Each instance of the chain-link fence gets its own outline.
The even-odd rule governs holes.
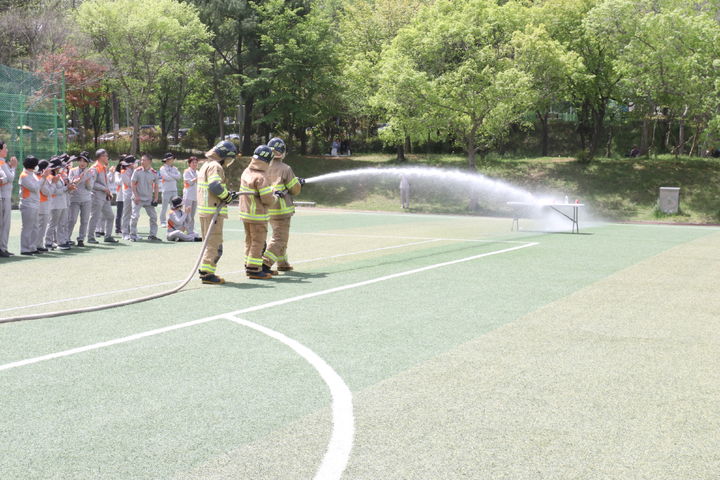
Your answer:
[[[0,139],[8,144],[9,156],[16,156],[21,162],[24,157],[32,154],[39,158],[46,158],[65,150],[66,145],[64,76],[61,71],[54,75],[43,75],[19,70],[0,65]]]

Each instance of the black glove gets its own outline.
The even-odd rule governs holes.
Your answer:
[[[305,178],[297,177],[298,179],[298,181],[301,186],[305,185],[306,181]]]
[[[273,191],[273,195],[277,197],[278,198],[284,198],[286,194],[286,191],[281,191],[275,190],[277,191]]]
[[[156,207],[158,206],[158,202],[156,201],[152,201],[151,204],[152,207]]]
[[[230,204],[231,203],[239,197],[239,192],[233,191],[228,191],[228,194],[222,199],[226,204]]]

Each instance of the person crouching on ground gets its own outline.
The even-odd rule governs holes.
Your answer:
[[[263,261],[263,251],[266,242],[269,216],[266,209],[275,202],[275,196],[266,175],[270,162],[273,157],[273,150],[265,144],[257,147],[250,163],[241,176],[240,216],[244,225],[246,246],[245,253],[245,264],[247,276],[252,279],[272,279],[270,260]]]
[[[264,262],[272,265],[277,262],[277,271],[290,271],[294,269],[288,261],[287,252],[291,219],[295,211],[292,196],[300,193],[301,187],[304,183],[304,179],[295,176],[290,166],[283,162],[286,152],[286,146],[283,140],[276,137],[268,141],[268,146],[273,149],[274,157],[270,163],[267,172],[267,177],[274,191],[277,198],[268,210],[269,216],[269,224],[272,228],[271,240],[264,253]]]
[[[167,241],[193,242],[202,240],[189,231],[188,226],[192,207],[183,205],[182,197],[176,196],[170,200],[171,204],[171,208],[167,220]]]

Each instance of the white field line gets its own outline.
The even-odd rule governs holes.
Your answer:
[[[335,480],[340,479],[348,463],[353,444],[355,430],[352,397],[352,393],[341,377],[319,356],[307,347],[281,333],[249,321],[228,314],[225,318],[241,325],[255,330],[279,341],[293,350],[315,368],[328,387],[332,398],[332,434],[322,461],[315,475],[314,480]]]
[[[32,358],[0,365],[0,371],[8,370],[45,361],[112,346],[204,323],[214,320],[258,311],[333,293],[360,287],[447,266],[471,261],[481,258],[510,252],[538,245],[538,243],[530,243],[523,245],[485,253],[405,271],[351,284],[288,298],[238,310],[161,328],[139,333],[128,336]]]
[[[323,236],[332,237],[353,237],[362,238],[385,239],[429,240],[459,242],[486,243],[511,244],[526,244],[527,242],[520,241],[500,240],[476,239],[451,238],[433,237],[405,236],[388,236],[380,235],[358,234],[319,233],[293,233],[293,235]]]
[[[156,287],[176,284],[182,282],[183,280],[172,281],[145,285],[124,289],[114,290],[81,296],[54,300],[38,303],[12,307],[0,309],[0,312],[28,309],[48,305],[75,301],[104,296]],[[300,264],[320,261],[343,257],[394,249],[441,241],[441,239],[424,239],[426,240],[409,243],[351,252],[329,256],[296,261],[292,263]],[[245,269],[226,272],[225,275],[244,273]]]

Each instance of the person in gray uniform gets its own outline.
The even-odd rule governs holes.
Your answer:
[[[84,240],[88,233],[88,226],[91,210],[91,201],[92,179],[90,175],[86,175],[88,168],[89,160],[83,151],[80,155],[70,157],[70,162],[77,161],[78,166],[71,169],[68,176],[70,195],[70,205],[68,221],[68,237],[71,236],[79,215],[80,217],[80,225],[77,238],[77,246],[84,246]]]
[[[178,194],[177,182],[182,178],[182,176],[178,169],[174,166],[175,156],[171,153],[166,153],[163,158],[164,165],[159,169],[160,181],[160,186],[162,194],[162,206],[160,216],[161,227],[165,227],[167,218],[166,214],[172,199]]]
[[[6,160],[8,153],[7,144],[0,140],[0,257],[9,257],[14,255],[8,251],[8,244],[11,220],[11,198],[16,169],[18,162],[16,157],[12,157],[8,160]]]
[[[108,153],[103,148],[96,151],[95,157],[96,161],[87,173],[92,177],[93,185],[91,194],[92,210],[88,230],[88,243],[98,243],[95,238],[96,226],[100,223],[100,231],[104,237],[105,243],[117,243],[112,234],[112,228],[114,216],[111,205],[112,192],[109,187],[107,178],[109,158]]]
[[[21,235],[21,255],[32,255],[41,253],[36,247],[36,235],[38,223],[38,217],[41,189],[45,187],[50,170],[46,170],[42,175],[36,176],[35,171],[39,161],[35,156],[29,156],[24,159],[23,164],[24,169],[20,176],[19,183],[20,209],[22,222]]]
[[[157,219],[156,207],[158,203],[159,189],[159,175],[152,167],[152,159],[148,154],[144,154],[141,159],[141,166],[135,169],[131,180],[132,196],[132,210],[130,226],[130,240],[134,242],[140,238],[137,233],[137,226],[141,208],[144,208],[150,219],[150,234],[147,238],[151,241],[163,241],[157,235],[158,226]]]
[[[50,200],[50,221],[45,234],[45,247],[53,249],[58,248],[65,250],[71,248],[65,244],[67,220],[67,201],[66,197],[68,190],[67,181],[67,177],[64,172],[63,159],[62,155],[51,158],[50,167],[53,173],[51,182],[53,189]]]
[[[132,197],[133,191],[131,186],[132,176],[134,172],[136,164],[136,158],[131,155],[125,155],[121,162],[121,169],[120,178],[123,207],[121,222],[121,231],[123,240],[131,240],[130,231],[130,225],[132,213],[132,208],[133,202]]]
[[[36,247],[35,249],[40,252],[46,252],[50,250],[45,246],[44,239],[51,217],[51,197],[54,190],[52,183],[52,171],[50,167],[50,162],[44,159],[40,160],[36,169],[35,177],[39,182],[45,180],[42,184],[39,194],[39,203],[36,228],[33,237],[33,242]]]

